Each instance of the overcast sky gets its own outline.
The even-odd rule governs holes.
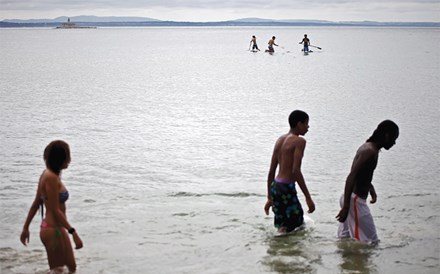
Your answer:
[[[440,21],[440,0],[294,0],[163,0],[19,0],[0,0],[0,20],[7,19],[51,19],[61,16],[93,15],[100,16],[140,16],[163,20],[184,21],[219,21],[251,17],[270,19],[312,19],[336,21],[404,21],[413,22]]]

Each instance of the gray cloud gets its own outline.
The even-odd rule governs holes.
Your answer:
[[[139,15],[155,18],[159,16],[163,20],[177,20],[181,18],[195,20],[205,17],[199,20],[207,20],[215,15],[216,19],[223,18],[227,19],[245,17],[254,17],[280,19],[299,19],[348,20],[375,20],[440,21],[440,5],[439,0],[306,0],[278,0],[274,1],[266,0],[128,0],[75,0],[71,1],[59,0],[0,0],[0,17],[9,18],[37,17],[41,18],[53,15],[59,16],[68,14],[73,15],[87,14],[92,15],[122,16]]]
[[[4,10],[26,10],[31,9],[36,10],[59,9],[106,9],[113,8],[136,9],[167,8],[189,8],[212,9],[275,9],[286,8],[290,9],[301,8],[305,5],[305,0],[279,0],[271,2],[267,0],[165,0],[151,0],[147,1],[139,0],[77,0],[73,1],[53,0],[2,0],[0,3],[0,8]],[[391,0],[387,1],[379,0],[308,0],[306,5],[310,7],[353,6],[361,6],[378,5],[389,6],[390,8],[409,5],[415,6],[434,5],[440,5],[438,0]]]

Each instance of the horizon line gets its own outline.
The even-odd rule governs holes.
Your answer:
[[[391,21],[359,20],[339,20],[339,21],[320,19],[273,19],[254,17],[245,17],[241,18],[220,20],[208,21],[188,21],[165,20],[144,16],[124,16],[112,15],[108,16],[86,15],[78,15],[70,16],[62,15],[52,18],[30,18],[24,19],[14,18],[10,19],[8,18],[0,19],[0,22],[9,21],[53,21],[60,18],[71,18],[84,17],[107,18],[127,18],[150,19],[145,21],[130,21],[133,22],[163,22],[190,23],[214,23],[231,22],[240,21],[243,23],[294,23],[296,22],[323,23],[383,23],[387,24],[392,23],[440,23],[440,21]],[[96,21],[102,23],[119,23],[116,21]],[[94,22],[82,21],[78,21],[77,22],[88,23],[92,23]],[[259,21],[261,22],[255,22],[255,20]],[[245,20],[251,20],[249,21],[243,21]]]

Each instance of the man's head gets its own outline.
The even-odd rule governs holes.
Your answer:
[[[399,133],[399,129],[397,125],[397,124],[390,120],[383,120],[377,127],[373,133],[373,135],[366,141],[369,142],[373,142],[384,148],[388,151],[396,142],[397,137],[398,139]]]

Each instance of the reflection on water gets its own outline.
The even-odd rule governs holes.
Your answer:
[[[341,254],[342,260],[340,266],[340,273],[362,273],[369,274],[378,273],[377,268],[372,259],[374,257],[376,250],[374,245],[370,245],[353,241],[348,239],[346,240],[342,240],[337,242],[337,253]]]
[[[0,273],[27,273],[44,274],[48,272],[49,267],[47,263],[46,257],[46,253],[43,248],[37,249],[32,249],[21,251],[9,247],[0,248]],[[25,266],[32,266],[31,271]]]
[[[298,231],[293,234],[290,234],[286,236],[280,236],[276,237],[272,236],[268,238],[267,245],[268,246],[266,259],[263,263],[269,267],[271,271],[279,273],[316,273],[317,269],[316,267],[319,263],[321,257],[313,243],[314,239],[310,232],[311,232],[310,228],[306,228],[306,229]]]

